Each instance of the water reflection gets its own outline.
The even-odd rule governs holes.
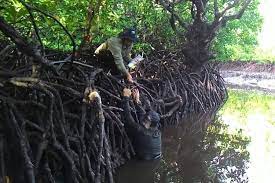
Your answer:
[[[248,171],[249,182],[256,183],[267,183],[274,182],[275,178],[275,133],[275,96],[252,92],[246,92],[234,91],[230,90],[229,93],[229,99],[223,108],[220,113],[224,122],[229,125],[230,129],[229,130],[239,129],[243,129],[243,133],[247,135],[251,138],[251,142],[248,146],[248,150],[250,153],[250,162]]]
[[[185,117],[178,126],[166,126],[163,131],[163,157],[160,162],[152,162],[138,161],[134,160],[128,163],[119,170],[117,174],[117,178],[116,182],[121,183],[137,182],[142,183],[176,183],[209,182],[247,182],[246,170],[247,168],[249,158],[249,154],[246,149],[249,142],[248,138],[244,137],[241,130],[237,131],[228,131],[228,126],[221,122],[221,118],[216,116],[216,109],[207,113],[197,114],[190,114]]]

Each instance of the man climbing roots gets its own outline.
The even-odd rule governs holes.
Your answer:
[[[130,55],[133,45],[133,43],[137,41],[136,31],[133,29],[129,28],[127,29],[126,29],[117,36],[119,37],[113,37],[109,38],[106,42],[103,43],[96,49],[95,54],[98,58],[99,64],[102,68],[108,71],[110,70],[111,74],[116,75],[120,74],[124,76],[130,83],[134,83],[132,77],[127,69],[125,65],[126,65],[132,60]]]

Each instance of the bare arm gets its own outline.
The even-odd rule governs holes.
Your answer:
[[[99,52],[107,49],[107,43],[105,42],[103,43],[95,50],[95,54],[99,54]]]
[[[125,117],[125,125],[127,128],[131,128],[135,130],[141,131],[144,130],[142,126],[135,121],[131,113],[130,105],[129,102],[130,98],[125,96],[124,96],[122,101],[123,103],[122,102],[122,107],[124,111],[124,113],[123,113]]]

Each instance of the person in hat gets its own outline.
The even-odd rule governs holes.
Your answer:
[[[136,88],[132,93],[130,89],[124,88],[123,92],[123,96],[122,105],[124,111],[123,116],[125,117],[125,121],[124,125],[127,133],[132,142],[137,158],[141,160],[155,160],[160,158],[162,153],[161,150],[161,132],[159,128],[160,126],[160,114],[152,110],[145,112],[144,108],[143,108],[139,98],[139,92]],[[131,109],[129,103],[131,94],[133,97],[133,101],[135,105],[137,112],[137,117],[138,119],[134,119],[131,113]],[[140,122],[135,121],[137,120]]]
[[[117,36],[119,37],[112,37],[102,44],[95,50],[95,54],[98,58],[100,63],[99,63],[103,68],[104,69],[110,70],[112,74],[116,75],[119,74],[123,75],[128,81],[132,83],[133,81],[132,77],[128,71],[125,65],[127,65],[131,60],[131,52],[133,45],[133,43],[137,41],[136,31],[133,29],[130,28],[126,29]]]

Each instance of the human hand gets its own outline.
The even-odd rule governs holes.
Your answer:
[[[90,102],[99,101],[101,99],[99,93],[97,91],[93,91],[89,93],[88,97],[90,101]]]
[[[177,95],[178,100],[180,103],[180,105],[183,105],[183,100],[181,96],[179,95]]]
[[[101,103],[101,98],[98,92],[89,87],[87,87],[84,92],[84,95],[83,102],[88,103],[90,104],[94,102],[99,103]]]
[[[128,97],[130,97],[132,93],[130,89],[126,88],[124,88],[123,91],[123,96]]]
[[[133,98],[136,103],[140,103],[140,94],[138,89],[134,89],[132,94],[133,96]]]
[[[126,78],[127,76],[127,81],[131,83],[133,83],[133,79],[130,73],[127,73]]]

